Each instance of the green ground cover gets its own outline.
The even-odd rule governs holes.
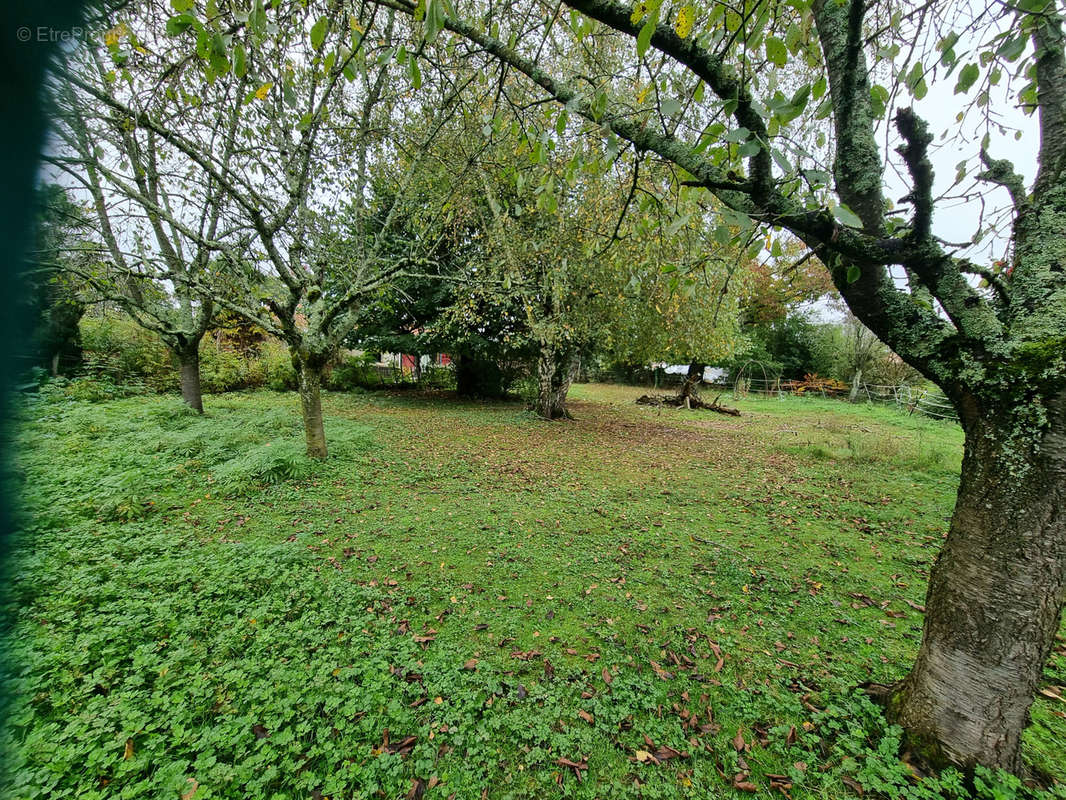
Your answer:
[[[898,679],[917,651],[927,570],[947,528],[963,441],[958,427],[882,409],[811,399],[741,399],[742,417],[637,407],[635,388],[580,384],[572,392],[575,422],[543,423],[515,404],[460,403],[446,396],[327,394],[328,463],[306,461],[296,395],[263,392],[209,397],[204,418],[187,413],[174,398],[135,397],[98,404],[39,398],[21,407],[15,446],[24,531],[8,569],[8,691],[12,700],[1,744],[9,756],[0,793],[5,798],[503,798],[844,797],[1023,796],[1017,783],[983,773],[966,789],[957,775],[921,779],[896,757],[898,734],[854,686]],[[1054,697],[1066,680],[1066,650],[1059,641],[1024,746],[1030,764],[1066,781],[1066,704]]]

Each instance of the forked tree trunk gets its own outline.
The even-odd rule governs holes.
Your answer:
[[[309,363],[305,360],[299,360],[297,364],[298,380],[298,388],[305,431],[306,453],[308,457],[322,459],[327,458],[327,450],[321,401],[321,387],[324,369],[315,363]]]
[[[857,401],[860,389],[863,372],[863,369],[858,369],[853,376],[849,396],[849,401],[853,403]]]
[[[890,700],[889,709],[907,732],[912,750],[927,763],[971,768],[978,764],[1018,771],[1021,766],[1020,743],[1030,707],[1057,632],[1066,584],[1066,393],[1049,406],[1057,410],[1047,431],[1034,443],[1025,431],[1033,425],[1024,408],[1001,409],[964,422],[966,436],[961,481],[947,540],[931,572],[922,645],[914,667]]]
[[[574,376],[577,360],[573,355],[560,353],[545,345],[541,350],[538,360],[538,393],[535,410],[538,415],[546,419],[572,418],[566,407],[566,397]]]
[[[181,394],[184,402],[199,413],[203,413],[203,406],[200,373],[199,340],[194,344],[188,344],[172,349],[179,366]]]

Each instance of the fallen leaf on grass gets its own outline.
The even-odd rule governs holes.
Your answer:
[[[603,679],[605,683],[609,685],[613,682],[613,678],[610,674],[606,667],[603,667],[601,674]]]
[[[476,671],[479,660],[475,658],[471,658],[464,663],[462,669],[469,671]]]
[[[267,729],[261,724],[254,724],[251,729],[257,739],[261,739],[265,738],[269,736]]]
[[[655,673],[661,680],[670,680],[674,675],[668,671],[663,669],[661,665],[654,661],[649,661],[649,662]]]
[[[748,776],[742,773],[734,776],[733,783],[733,787],[739,790],[749,792],[757,792],[759,787],[747,780]]]
[[[724,665],[724,658],[722,655],[720,647],[717,643],[710,642],[709,645],[717,660],[714,670],[715,673],[719,673]]]
[[[134,743],[132,738],[128,738],[125,744],[123,760],[128,760],[132,758],[134,754]]]
[[[737,752],[742,752],[745,748],[745,741],[742,733],[743,729],[741,727],[732,741],[732,743]]]
[[[634,755],[636,760],[640,763],[645,763],[650,762],[655,764],[659,763],[658,759],[648,751],[644,750],[636,750]]]
[[[1058,700],[1062,702],[1066,702],[1066,698],[1064,698],[1062,692],[1064,691],[1064,687],[1056,686],[1048,686],[1040,689],[1039,693],[1046,698]]]
[[[578,717],[579,717],[585,721],[590,725],[594,723],[594,719],[593,715],[586,711],[582,709],[577,712]]]
[[[191,800],[195,794],[199,786],[198,781],[194,778],[189,777],[187,780],[189,787],[187,791],[181,794],[181,800]]]
[[[540,656],[540,652],[535,650],[523,651],[516,650],[511,652],[511,657],[520,660],[528,661]]]
[[[425,781],[420,778],[415,777],[412,780],[411,786],[406,796],[407,800],[419,800],[425,793],[427,786]]]
[[[842,776],[842,782],[856,792],[860,798],[864,796],[864,788],[859,782],[847,776]]]
[[[674,758],[688,758],[689,754],[685,752],[677,750],[666,745],[662,745],[655,751],[655,756],[660,762]]]

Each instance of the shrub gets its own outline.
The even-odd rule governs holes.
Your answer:
[[[157,337],[124,317],[112,314],[101,317],[86,317],[81,320],[80,328],[84,354],[84,375],[98,379],[108,380],[117,385],[133,385],[141,382],[149,391],[164,391],[177,389],[178,378],[167,349]]]
[[[297,378],[287,346],[282,342],[271,339],[263,343],[260,349],[259,361],[263,376],[263,381],[261,385],[276,391],[296,390],[297,386]]]

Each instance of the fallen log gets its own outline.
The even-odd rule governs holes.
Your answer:
[[[636,404],[659,407],[666,406],[693,409],[703,409],[738,417],[742,415],[738,409],[719,405],[716,399],[708,403],[695,394],[687,395],[661,395],[655,396],[643,395],[636,400]]]

